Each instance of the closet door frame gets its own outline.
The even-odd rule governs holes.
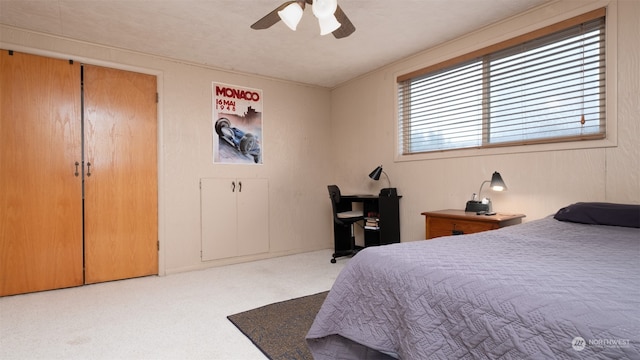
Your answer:
[[[154,70],[83,57],[73,56],[21,46],[13,46],[11,51],[70,63],[78,66],[82,64],[89,64],[154,76],[156,80],[156,113],[155,117],[156,131],[155,137],[156,143],[155,149],[157,156],[155,160],[156,172],[155,178],[156,186],[155,195],[157,212],[155,230],[157,252],[154,269],[149,274],[165,275],[165,256],[163,244],[164,233],[160,231],[164,212],[162,204],[163,200],[160,190],[162,186],[163,161],[162,144],[162,112],[158,110],[162,108],[161,90],[163,86],[163,71]],[[16,289],[9,293],[3,291],[4,284],[0,284],[0,296],[83,285],[86,284],[84,264],[82,264],[84,251],[82,223],[80,223],[78,235],[81,250],[76,253],[75,259],[71,259],[67,256],[64,257],[66,266],[76,267],[74,282],[61,282],[58,278],[54,285],[50,285]],[[82,178],[86,173],[86,165],[82,161],[82,149],[78,157],[80,175],[77,179],[79,192],[82,193]],[[21,272],[25,274],[30,271],[25,271],[29,266],[23,262],[17,265]],[[9,263],[0,257],[0,271],[4,271]],[[8,246],[15,246],[0,241],[0,252],[4,252]],[[6,51],[7,46],[2,43],[2,51]],[[81,110],[79,110],[77,118],[81,118]],[[84,195],[80,194],[79,198],[81,203]],[[0,206],[3,206],[2,201],[7,199],[0,199]],[[75,139],[83,139],[80,134]],[[80,266],[73,266],[79,262]],[[60,271],[54,271],[57,275]],[[81,215],[82,210],[78,210]]]

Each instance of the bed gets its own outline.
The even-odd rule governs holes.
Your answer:
[[[640,206],[593,203],[577,203],[559,210],[555,215],[518,225],[481,233],[365,248],[350,260],[336,280],[307,335],[307,344],[315,359],[536,359],[611,358],[640,359],[640,224]]]

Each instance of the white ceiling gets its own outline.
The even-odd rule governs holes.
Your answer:
[[[280,22],[266,30],[252,30],[249,26],[286,0],[0,0],[0,23],[26,29],[210,66],[230,70],[327,87],[333,87],[358,76],[423,50],[544,3],[551,0],[338,0],[339,5],[356,27],[356,31],[348,37],[336,40],[332,35],[320,36],[317,22],[308,6],[295,33]]]

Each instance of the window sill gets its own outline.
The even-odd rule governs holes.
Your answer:
[[[508,146],[500,147],[476,148],[457,149],[437,151],[404,155],[398,153],[395,158],[395,162],[428,160],[471,157],[499,155],[540,152],[563,151],[586,149],[606,148],[617,147],[617,139],[613,136],[608,136],[607,138],[598,140],[590,140],[556,143],[550,143]]]

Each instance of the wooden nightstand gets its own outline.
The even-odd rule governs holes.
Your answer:
[[[521,223],[524,214],[511,214],[499,213],[490,216],[484,215],[478,215],[474,212],[466,212],[463,210],[457,210],[449,209],[422,213],[425,217],[425,234],[427,239],[444,236],[467,234],[496,229]]]

